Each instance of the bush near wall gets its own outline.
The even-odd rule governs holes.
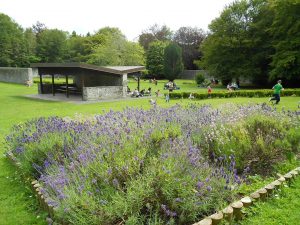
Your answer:
[[[274,94],[272,90],[246,90],[244,91],[238,91],[226,92],[228,91],[212,93],[210,98],[223,98],[242,97],[270,97]],[[300,96],[300,89],[285,89],[281,94],[281,96]],[[190,94],[190,92],[183,92],[179,93],[173,92],[174,93],[170,93],[170,98],[188,98]],[[207,93],[195,93],[194,96],[197,99],[206,99],[209,97]]]

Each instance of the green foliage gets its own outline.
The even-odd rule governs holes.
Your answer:
[[[165,42],[159,41],[155,41],[150,44],[148,49],[146,53],[146,67],[150,75],[152,75],[156,77],[157,78],[163,78],[164,76],[164,53],[167,43]]]
[[[249,175],[247,178],[247,183],[243,183],[239,189],[239,193],[240,193],[246,196],[247,195],[249,195],[249,193],[252,193],[260,189],[270,183],[274,181],[274,178],[272,177],[266,177],[256,174],[254,175]]]
[[[123,54],[124,61],[123,65],[131,66],[134,65],[145,65],[144,50],[138,43],[126,41],[123,52],[124,56]]]
[[[139,44],[132,42],[127,41],[125,37],[119,29],[106,27],[101,29],[97,32],[95,36],[99,42],[95,44],[92,48],[92,52],[87,62],[97,65],[104,66],[110,65],[113,66],[144,65],[144,53],[143,49]]]
[[[189,70],[193,70],[197,69],[195,64],[194,63],[195,60],[199,60],[202,54],[199,51],[199,47],[202,43],[206,36],[205,32],[202,29],[189,27],[180,27],[175,33],[173,39],[173,41],[179,45],[182,49],[182,54],[184,66],[184,68]]]
[[[289,0],[285,1],[277,0],[272,0],[268,1],[262,0],[244,0],[234,2],[224,9],[220,17],[214,20],[209,27],[211,32],[202,46],[202,51],[204,56],[198,64],[208,70],[210,74],[223,80],[225,79],[230,80],[236,78],[242,77],[250,79],[256,84],[261,85],[266,85],[270,80],[274,80],[279,78],[284,79],[292,88],[299,80],[299,45],[299,21],[298,16],[300,9],[300,4],[298,0]]]
[[[251,97],[249,98],[256,97],[270,97],[274,94],[272,90],[238,90],[240,91],[227,92],[229,91],[224,91],[212,92],[210,96],[206,93],[195,93],[194,95],[196,99],[205,99],[209,97],[211,98],[222,98],[243,97]],[[300,96],[300,90],[298,89],[285,89],[285,91],[281,93],[281,96]],[[182,98],[180,97],[188,98],[190,92],[183,92],[179,93],[177,92],[174,92],[170,93],[170,98]]]
[[[252,115],[244,120],[234,124],[217,126],[214,130],[205,130],[195,136],[194,138],[199,141],[199,144],[204,152],[208,155],[214,154],[218,156],[223,156],[224,154],[228,156],[235,155],[236,167],[240,171],[249,166],[252,174],[260,174],[264,175],[271,174],[277,164],[287,160],[291,161],[292,159],[288,153],[291,152],[291,145],[294,144],[289,138],[290,133],[300,125],[298,123],[294,124],[290,122],[288,116],[283,114],[280,118],[271,115],[268,117],[262,116],[257,113],[256,115]],[[217,134],[218,138],[205,139],[205,141],[197,135],[202,135],[207,136],[207,133],[213,133]],[[294,154],[299,153],[300,147],[299,143],[296,144]]]
[[[166,78],[172,81],[177,78],[178,78],[180,74],[183,70],[182,54],[182,50],[181,49],[178,45],[174,43],[171,43],[167,46],[166,46],[164,54],[164,73]]]
[[[205,77],[203,73],[199,72],[201,73],[197,73],[195,77],[196,84],[200,85],[205,81]]]
[[[0,66],[4,67],[8,67],[23,66],[28,65],[28,58],[26,48],[26,42],[23,33],[23,29],[15,22],[11,18],[4,14],[0,13],[0,31],[1,29],[0,36]]]
[[[172,32],[166,25],[160,26],[156,24],[155,24],[145,31],[143,31],[141,35],[139,37],[139,42],[142,47],[143,45],[143,47],[146,52],[149,48],[151,43],[156,41],[167,42],[171,40]]]
[[[39,35],[37,39],[37,56],[39,57],[41,62],[46,63],[63,62],[64,60],[67,48],[66,39],[67,41],[67,36],[66,32],[56,29],[47,29],[42,31]]]
[[[271,18],[268,13],[268,17],[261,15],[265,12],[265,0],[259,0],[255,1],[251,0],[245,0],[243,1],[236,1],[234,2],[224,9],[220,17],[214,20],[209,27],[211,32],[207,39],[204,42],[202,46],[203,57],[199,64],[209,71],[210,74],[222,80],[228,80],[240,78],[240,77],[249,78],[254,81],[264,85],[267,79],[268,59],[270,52],[270,47],[266,43],[269,38],[265,31],[265,27],[273,23],[267,18]]]
[[[290,85],[294,85],[300,82],[299,73],[300,75],[300,19],[299,21],[300,4],[299,0],[287,0],[285,1],[273,0],[271,6],[272,10],[275,12],[273,23],[270,29],[273,36],[274,36],[273,45],[275,48],[275,54],[272,55],[272,62],[271,79],[284,78],[290,81]]]
[[[28,60],[31,63],[38,62],[40,60],[38,56],[37,58],[36,52],[37,40],[36,35],[31,28],[29,28],[25,30],[24,35],[26,43],[26,49]]]
[[[67,40],[67,47],[68,51],[65,57],[66,59],[66,61],[73,62],[85,62],[88,60],[88,56],[91,54],[92,50],[92,43],[89,37],[77,36],[78,35],[73,35],[68,39]]]

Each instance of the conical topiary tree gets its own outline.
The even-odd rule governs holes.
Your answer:
[[[183,70],[182,52],[181,47],[174,43],[170,43],[165,49],[164,56],[164,69],[165,77],[170,80],[172,81],[177,78],[178,78],[180,74]]]

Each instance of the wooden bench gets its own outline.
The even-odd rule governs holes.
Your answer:
[[[71,93],[80,94],[82,93],[81,90],[74,86],[68,86],[68,92]],[[55,91],[60,92],[66,93],[67,91],[67,86],[59,86],[59,87],[55,89]]]

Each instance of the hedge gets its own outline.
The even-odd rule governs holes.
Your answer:
[[[243,97],[269,97],[273,96],[273,90],[242,90],[244,91],[239,90],[238,91],[234,91],[230,92],[226,91],[220,92],[211,93],[210,97],[213,98],[222,98]],[[282,93],[281,91],[281,96],[300,96],[300,89],[285,89]],[[170,93],[170,98],[176,99],[177,98],[187,98],[190,96],[190,92],[183,92],[179,93],[174,92]],[[193,94],[196,100],[197,99],[206,99],[210,96],[206,93],[195,93]]]

